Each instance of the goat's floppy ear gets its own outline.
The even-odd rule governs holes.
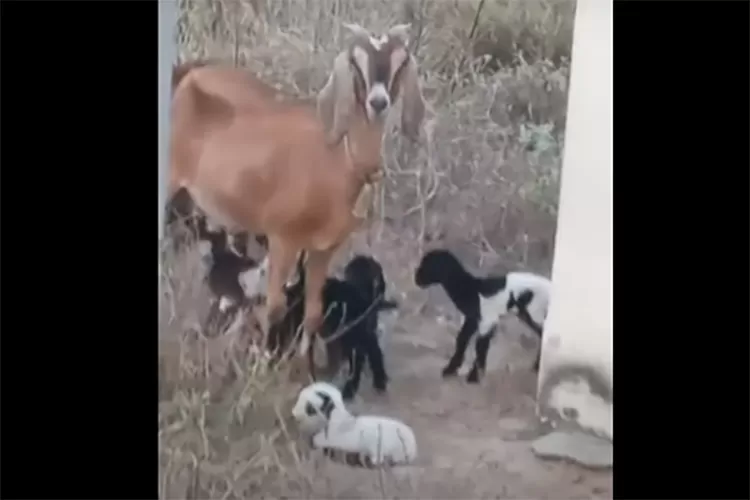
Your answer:
[[[322,392],[315,392],[322,400],[322,404],[320,409],[327,419],[330,419],[331,414],[335,406],[330,396]]]
[[[408,59],[401,70],[400,81],[400,87],[402,99],[402,133],[414,141],[418,140],[421,126],[425,112],[425,105],[418,78],[417,65],[413,56],[409,54]]]
[[[326,84],[319,93],[317,99],[317,105],[318,115],[325,127],[329,144],[336,144],[341,140],[348,130],[351,117],[354,111],[355,101],[353,75],[350,65],[348,50],[339,54],[334,61],[333,69]]]
[[[396,25],[390,28],[387,33],[389,37],[398,38],[404,45],[408,45],[409,32],[411,28],[411,23],[402,24]]]

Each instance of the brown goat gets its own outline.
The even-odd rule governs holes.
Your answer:
[[[345,25],[354,35],[349,47],[336,57],[330,77],[317,98],[317,107],[307,102],[278,98],[279,92],[244,71],[228,67],[208,66],[191,68],[181,80],[173,96],[171,139],[171,190],[184,186],[203,210],[226,227],[266,234],[269,242],[268,305],[269,324],[274,325],[282,318],[286,303],[282,287],[293,268],[299,251],[307,249],[304,330],[300,352],[311,356],[311,337],[322,323],[322,290],[333,254],[362,220],[354,214],[354,207],[365,185],[381,174],[381,149],[385,117],[400,94],[402,98],[402,132],[416,140],[424,114],[424,104],[417,78],[417,66],[406,45],[409,24],[396,26],[377,38],[358,25]]]

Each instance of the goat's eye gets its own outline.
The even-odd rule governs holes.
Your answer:
[[[317,414],[317,412],[315,408],[311,403],[307,403],[306,406],[305,410],[307,415],[309,416],[313,416]]]

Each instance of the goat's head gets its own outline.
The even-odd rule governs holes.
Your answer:
[[[318,96],[318,112],[327,129],[330,140],[337,144],[348,131],[353,115],[362,111],[368,122],[381,124],[397,98],[402,96],[402,133],[414,139],[418,138],[425,107],[418,80],[417,65],[407,46],[407,41],[410,24],[393,25],[384,35],[377,37],[357,24],[343,24],[355,36],[348,48],[336,57],[331,75]]]
[[[385,294],[385,282],[382,267],[377,260],[372,257],[363,255],[355,255],[344,268],[344,276],[345,280],[355,285],[371,299],[375,299],[381,297]]]
[[[314,434],[325,428],[335,407],[345,411],[345,405],[340,390],[332,384],[325,382],[315,382],[302,389],[292,410],[292,415],[297,422],[301,431],[307,434]]]
[[[441,282],[450,275],[454,274],[456,270],[462,268],[460,263],[453,253],[447,250],[441,249],[435,249],[424,254],[416,271],[414,277],[415,284],[419,287],[422,288]]]

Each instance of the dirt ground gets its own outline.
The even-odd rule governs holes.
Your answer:
[[[537,499],[612,498],[612,471],[592,471],[571,463],[543,461],[531,452],[531,442],[546,431],[538,425],[534,410],[536,375],[530,370],[538,344],[516,320],[507,320],[491,345],[486,374],[479,385],[467,384],[465,377],[475,354],[471,343],[458,377],[442,379],[441,372],[453,350],[456,334],[460,326],[459,316],[441,289],[417,290],[411,280],[411,270],[384,263],[392,296],[401,300],[402,307],[396,312],[382,314],[381,323],[385,330],[386,367],[390,377],[387,395],[379,395],[372,390],[370,377],[364,378],[358,396],[351,406],[352,412],[380,414],[402,419],[416,430],[420,457],[415,465],[389,471],[387,477],[373,482],[372,471],[352,469],[338,464],[326,463],[326,481],[335,483],[336,496],[347,498],[405,498],[532,498]]]

